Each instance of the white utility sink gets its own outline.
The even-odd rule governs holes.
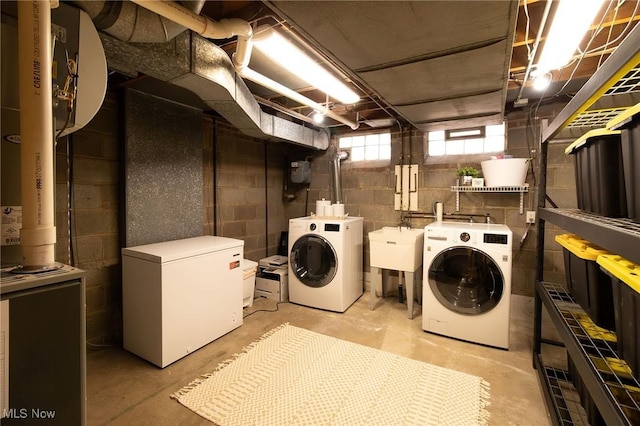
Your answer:
[[[369,232],[370,250],[370,266],[379,268],[410,272],[414,272],[422,265],[423,257],[424,235],[424,229],[414,229],[406,227],[384,227],[375,231]]]

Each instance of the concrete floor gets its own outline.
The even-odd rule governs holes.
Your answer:
[[[369,311],[369,293],[365,294],[343,314],[333,313],[287,303],[279,304],[277,312],[257,312],[245,318],[242,326],[184,358],[162,369],[118,347],[93,348],[88,351],[87,362],[88,425],[208,425],[212,424],[168,397],[200,375],[214,370],[219,363],[231,357],[264,333],[285,322],[327,335],[377,348],[421,361],[480,376],[490,383],[491,403],[487,410],[491,413],[490,425],[550,425],[536,374],[532,367],[532,352],[533,298],[512,296],[511,339],[509,351],[491,348],[430,334],[422,331],[418,305],[414,320],[407,319],[406,305],[400,304],[392,297],[379,300],[374,311]],[[275,310],[275,301],[257,298],[253,306],[245,309],[245,315],[260,309]]]

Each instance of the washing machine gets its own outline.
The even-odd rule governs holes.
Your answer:
[[[506,225],[451,222],[436,222],[425,226],[423,260],[423,299],[422,326],[425,331],[476,343],[504,349],[509,348],[510,303],[512,268],[512,232]]]
[[[320,219],[314,216],[291,219],[289,223],[289,298],[290,302],[315,308],[337,312],[345,312],[363,293],[363,217],[348,217],[344,219]]]

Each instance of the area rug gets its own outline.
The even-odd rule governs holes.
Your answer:
[[[267,333],[232,359],[221,364],[213,373],[205,374],[171,396],[186,407],[220,426],[271,425],[483,425],[488,422],[489,385],[482,378],[399,356],[394,354],[320,334],[287,324],[283,325]]]

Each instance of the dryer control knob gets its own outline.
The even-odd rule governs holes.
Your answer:
[[[316,230],[316,226],[317,227],[315,223],[312,223],[310,226],[310,230],[312,231]]]
[[[466,232],[464,232],[460,234],[460,240],[464,242],[468,242],[470,239],[470,234]]]

